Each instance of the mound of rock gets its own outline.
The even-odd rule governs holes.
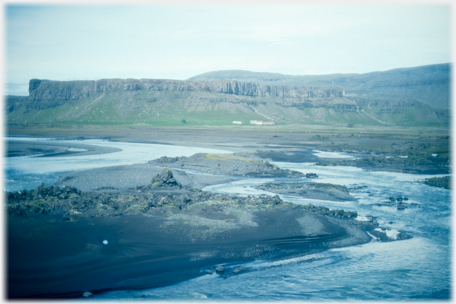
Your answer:
[[[174,177],[172,171],[167,168],[165,168],[162,172],[153,177],[150,184],[146,187],[151,188],[165,188],[163,187],[170,188],[182,188],[182,186]]]
[[[221,175],[229,175],[251,177],[277,177],[298,178],[306,176],[303,173],[286,169],[282,169],[268,162],[234,154],[221,154],[199,153],[189,157],[164,157],[149,161],[149,163],[159,166],[165,166],[173,168],[178,168],[194,170],[206,173]]]

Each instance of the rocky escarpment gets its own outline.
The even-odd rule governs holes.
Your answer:
[[[252,121],[262,121],[273,122],[277,125],[290,124],[368,125],[445,126],[449,124],[449,111],[437,110],[417,101],[392,101],[366,100],[347,98],[342,87],[318,85],[312,86],[246,82],[235,80],[191,81],[144,79],[103,79],[95,81],[56,81],[31,79],[29,89],[29,96],[25,97],[10,96],[6,97],[7,124],[17,126],[41,125],[52,126],[63,124],[85,125],[140,124],[163,126],[204,125],[232,125],[235,120],[237,124],[248,125]]]
[[[202,81],[208,81],[218,79],[236,79],[240,81],[248,81],[267,84],[302,85],[330,85],[343,86],[350,99],[354,97],[359,98],[369,98],[381,100],[380,103],[387,102],[391,100],[412,99],[422,101],[437,108],[444,109],[449,109],[451,102],[451,78],[452,64],[448,63],[406,68],[360,74],[339,74],[317,75],[288,75],[276,73],[265,73],[237,70],[215,71],[202,74],[189,78],[189,80]]]
[[[117,91],[201,91],[258,97],[267,97],[271,96],[287,98],[318,98],[343,97],[343,87],[319,86],[301,86],[279,85],[270,85],[236,81],[232,80],[220,80],[204,82],[198,81],[165,80],[151,79],[104,79],[93,81],[52,81],[48,80],[32,79],[29,84],[29,99],[36,102],[40,101],[61,100],[72,100],[88,98],[98,93]]]

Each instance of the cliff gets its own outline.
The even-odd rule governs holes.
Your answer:
[[[202,74],[190,78],[187,80],[196,81],[210,81],[220,79],[235,79],[238,81],[251,82],[274,85],[323,86],[340,86],[344,88],[346,96],[379,99],[410,99],[419,100],[424,102],[435,108],[442,109],[449,109],[451,102],[451,84],[452,64],[448,63],[407,68],[403,68],[384,71],[359,74],[298,75],[288,75],[276,73],[265,73],[237,70],[215,71]]]
[[[302,98],[319,98],[342,97],[344,94],[342,87],[320,86],[301,86],[261,84],[245,82],[241,82],[233,80],[220,80],[204,82],[198,81],[163,80],[147,79],[103,79],[95,81],[56,81],[32,79],[29,84],[29,99],[33,102],[59,100],[74,100],[93,97],[97,93],[120,91],[200,91],[238,95],[242,96],[263,97]]]
[[[123,124],[128,125],[139,124],[157,126],[168,126],[233,125],[234,121],[248,126],[252,120],[273,122],[277,124],[372,125],[428,126],[446,126],[449,122],[449,111],[434,109],[419,100],[411,99],[385,99],[366,96],[346,96],[342,87],[323,85],[310,86],[262,83],[234,80],[190,81],[146,79],[103,79],[95,81],[56,81],[32,79],[29,84],[29,97],[7,96],[6,101],[7,125],[107,125]]]

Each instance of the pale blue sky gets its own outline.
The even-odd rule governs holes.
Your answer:
[[[451,6],[445,3],[399,4],[344,4],[326,3],[321,5],[305,3],[267,4],[252,3],[212,4],[202,2],[192,4],[112,5],[30,5],[10,4],[5,6],[5,94],[28,95],[28,81],[32,78],[59,80],[71,80],[113,78],[138,78],[185,79],[201,73],[218,70],[237,69],[298,75],[341,73],[361,73],[432,64],[451,62]]]

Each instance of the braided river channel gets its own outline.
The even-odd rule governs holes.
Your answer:
[[[452,225],[451,190],[425,185],[422,180],[438,175],[421,175],[363,170],[358,168],[341,166],[333,167],[316,166],[312,163],[296,163],[274,162],[278,167],[307,173],[312,172],[318,175],[314,182],[344,185],[357,200],[339,202],[308,199],[284,195],[279,195],[283,200],[298,204],[310,204],[358,212],[358,221],[373,216],[392,238],[401,230],[413,237],[406,240],[382,242],[373,236],[371,241],[363,245],[334,249],[310,255],[277,261],[259,260],[242,265],[232,264],[223,265],[227,270],[241,267],[250,271],[226,278],[215,274],[208,274],[170,286],[145,290],[123,291],[112,291],[96,295],[90,300],[155,300],[178,301],[375,301],[419,301],[450,300],[452,292],[452,262],[451,231]],[[42,157],[38,155],[11,157],[5,160],[5,187],[8,191],[35,188],[42,183],[50,184],[56,181],[62,172],[108,166],[139,163],[164,156],[188,156],[200,152],[229,153],[211,149],[149,144],[136,144],[98,140],[84,140],[77,143],[117,148],[122,151],[105,154],[81,156]],[[243,196],[252,195],[275,195],[266,191],[256,190],[254,186],[275,180],[270,178],[246,178],[238,181],[205,187],[205,191]],[[405,210],[383,204],[391,197],[407,197]],[[52,139],[32,139],[44,142]],[[345,154],[339,157],[351,157]]]

